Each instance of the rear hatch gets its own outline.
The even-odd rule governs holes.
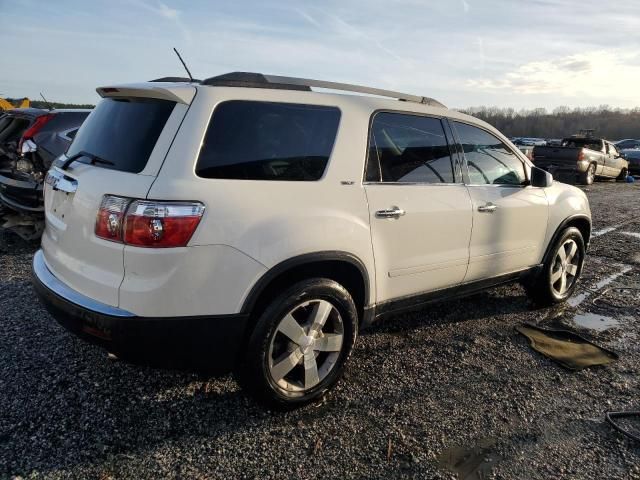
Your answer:
[[[80,128],[66,154],[57,159],[48,174],[45,184],[45,231],[41,240],[45,262],[53,274],[77,292],[107,305],[118,306],[118,289],[124,277],[124,244],[99,238],[94,233],[96,219],[104,194],[135,198],[145,198],[161,167],[162,163],[195,94],[195,88],[187,85],[153,84],[141,84],[127,87],[113,87],[98,89],[103,98]],[[65,166],[65,162],[73,156],[76,160]]]

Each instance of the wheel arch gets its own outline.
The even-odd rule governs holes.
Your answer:
[[[585,249],[586,250],[589,244],[591,236],[591,220],[587,215],[577,214],[566,218],[559,225],[556,229],[547,246],[542,264],[546,262],[552,253],[551,249],[562,233],[567,227],[576,227],[581,233],[584,241]]]
[[[364,309],[370,305],[371,301],[370,280],[368,271],[364,263],[356,256],[347,252],[339,251],[324,251],[305,254],[290,258],[277,264],[268,270],[253,286],[243,302],[241,313],[250,314],[259,309],[279,291],[296,282],[307,278],[318,277],[330,278],[342,284],[351,294],[357,307],[360,321],[362,321]]]

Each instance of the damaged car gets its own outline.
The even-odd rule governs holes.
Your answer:
[[[92,110],[86,109],[69,109],[49,110],[34,108],[21,108],[11,110],[0,116],[0,226],[13,231],[26,240],[38,239],[43,229],[43,184],[46,173],[56,158],[66,151],[79,128]]]

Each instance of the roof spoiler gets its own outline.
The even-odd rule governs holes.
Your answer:
[[[189,88],[184,88],[189,85],[170,86],[152,85],[148,83],[132,84],[125,85],[100,87],[96,89],[97,93],[102,97],[136,97],[161,99],[189,105],[193,99],[196,91],[195,87]]]

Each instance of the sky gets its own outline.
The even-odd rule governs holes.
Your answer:
[[[52,102],[97,103],[96,87],[185,74],[171,47],[177,47],[196,79],[234,71],[250,71],[368,85],[436,98],[450,107],[494,106],[515,108],[608,106],[626,108],[640,106],[640,0],[618,0],[608,3],[589,0],[383,0],[277,1],[155,0],[0,0],[0,96],[39,98],[40,91]]]

